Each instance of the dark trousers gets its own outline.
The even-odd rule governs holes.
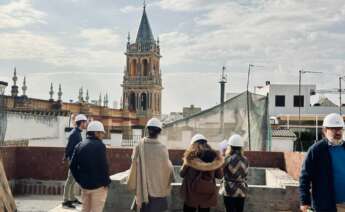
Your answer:
[[[197,212],[195,211],[202,212],[210,212],[210,208],[196,208],[190,207],[185,204],[184,205],[183,212]]]
[[[240,198],[230,197],[224,196],[224,204],[226,208],[226,212],[243,212],[244,206],[245,198]]]

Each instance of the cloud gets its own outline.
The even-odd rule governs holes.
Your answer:
[[[22,31],[10,32],[4,32],[0,33],[0,45],[2,49],[0,52],[0,58],[9,60],[14,59],[24,59],[29,60],[34,59],[38,59],[50,61],[58,59],[65,53],[66,49],[59,44],[58,40],[44,36],[40,35],[36,35],[32,33],[27,31],[21,30]]]
[[[8,2],[10,3],[4,5],[0,5],[0,29],[19,28],[32,24],[41,23],[45,23],[44,18],[46,15],[44,12],[34,9],[32,5],[31,0],[16,0],[12,1]]]
[[[164,64],[167,65],[171,65],[179,63],[188,62],[189,60],[189,55],[187,55],[191,52],[188,47],[192,45],[191,44],[192,38],[187,34],[179,32],[170,32],[168,33],[164,33],[160,35],[162,53],[164,57]]]
[[[128,5],[124,7],[119,10],[123,13],[127,13],[126,14],[128,13],[137,12],[142,10],[142,7],[137,7],[130,5]]]
[[[173,46],[175,56],[179,56],[183,62],[185,56],[187,55],[189,60],[196,61],[204,60],[205,61],[224,60],[239,64],[244,61],[250,62],[254,60],[261,63],[278,64],[292,67],[306,63],[319,63],[323,61],[315,61],[316,58],[322,60],[331,58],[336,59],[340,59],[341,52],[344,49],[345,43],[342,39],[345,35],[345,30],[341,31],[345,26],[344,10],[345,4],[343,1],[334,1],[334,4],[323,3],[322,1],[306,1],[288,0],[274,1],[268,0],[253,4],[250,0],[245,5],[243,1],[221,2],[216,5],[214,4],[205,12],[199,13],[195,16],[194,20],[196,24],[193,31],[186,33],[180,32],[176,35],[172,32],[163,34],[162,43],[166,42],[164,36],[177,42],[170,41],[168,47]],[[173,63],[179,63],[179,59],[172,59]],[[189,1],[193,6],[197,5],[197,2]],[[180,39],[184,39],[189,42],[179,42]],[[165,46],[163,44],[162,52],[171,50],[164,50]],[[174,35],[175,37],[170,37],[167,35]],[[168,1],[172,3],[175,1]]]
[[[119,35],[115,32],[109,29],[104,28],[100,29],[94,28],[87,28],[81,30],[80,35],[82,38],[86,39],[88,45],[92,46],[93,47],[97,47],[104,48],[104,47],[116,49],[121,44],[122,40]]]
[[[122,62],[124,57],[121,51],[117,51],[113,49],[93,48],[99,41],[96,33],[85,33],[91,37],[90,46],[83,47],[79,46],[67,46],[59,39],[52,36],[46,36],[34,34],[34,33],[22,30],[23,31],[0,33],[0,45],[2,49],[0,52],[0,59],[5,60],[28,60],[39,61],[54,65],[55,66],[75,66],[84,68],[85,67],[118,67],[123,66]],[[91,40],[91,38],[96,34],[96,38]],[[104,41],[108,43],[112,41]]]
[[[209,1],[205,0],[182,0],[184,1],[178,0],[162,0],[158,2],[158,4],[162,9],[174,11],[181,11],[186,12],[194,10],[201,10],[206,8],[204,7],[208,5]]]

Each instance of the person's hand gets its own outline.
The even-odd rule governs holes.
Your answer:
[[[309,208],[310,210],[310,206],[308,205],[304,205],[300,206],[300,208],[301,212],[307,212],[308,210]]]

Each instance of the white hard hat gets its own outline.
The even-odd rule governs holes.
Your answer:
[[[229,139],[229,142],[228,142],[230,146],[238,147],[242,147],[244,146],[244,142],[241,136],[237,134],[232,135]]]
[[[328,115],[324,118],[323,125],[323,127],[328,128],[326,127],[333,128],[344,128],[344,122],[342,116],[338,115],[340,114],[334,113],[332,113]]]
[[[75,121],[75,122],[82,121],[87,121],[88,120],[86,116],[84,114],[80,114],[76,116]]]
[[[151,118],[147,123],[147,127],[156,127],[162,129],[162,123],[159,119],[155,118]]]
[[[207,141],[207,139],[205,138],[206,137],[201,134],[195,134],[192,138],[190,143],[192,144],[199,140],[203,140]]]
[[[88,126],[87,128],[87,132],[105,132],[103,124],[99,121],[91,121]]]

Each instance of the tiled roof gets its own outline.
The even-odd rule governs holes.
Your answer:
[[[272,137],[285,137],[296,138],[296,137],[295,133],[288,129],[272,129]]]
[[[137,34],[136,43],[153,43],[155,42],[151,28],[149,22],[148,18],[146,14],[146,10],[144,6],[144,9],[140,24],[139,29]]]

